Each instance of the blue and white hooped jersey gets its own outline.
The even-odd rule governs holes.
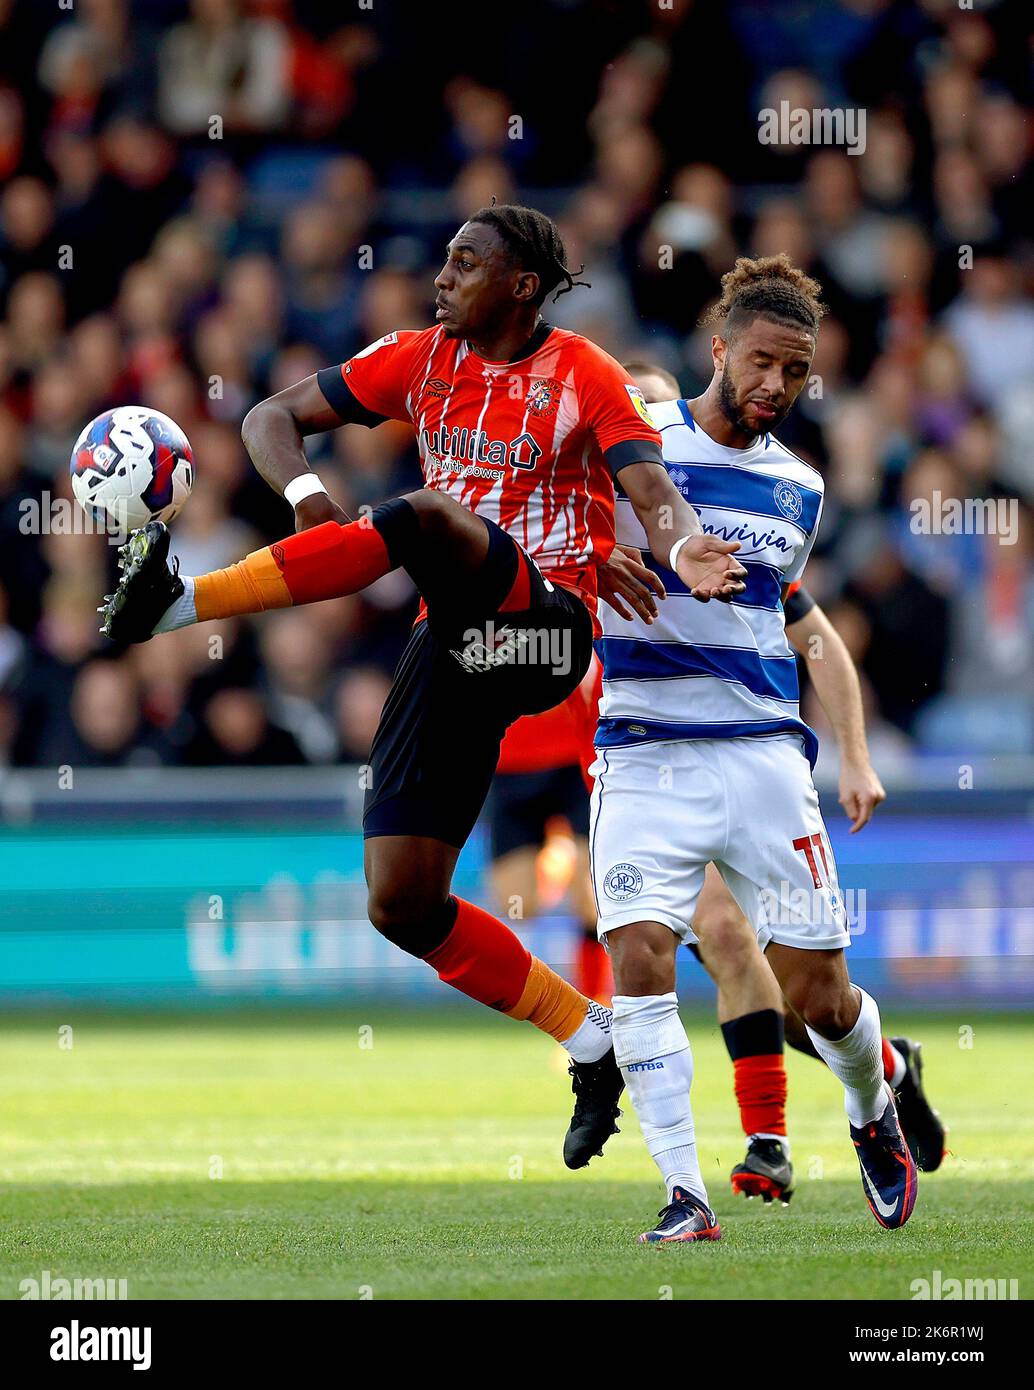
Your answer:
[[[605,748],[677,740],[799,733],[810,763],[814,764],[818,739],[800,717],[796,660],[785,633],[780,587],[801,577],[817,532],[823,502],[822,476],[767,434],[746,450],[721,446],[696,425],[685,400],[649,405],[662,437],[665,466],[680,493],[697,509],[704,531],[741,544],[736,557],[747,569],[746,592],[729,603],[696,601],[677,577],[650,555],[643,529],[618,481],[616,529],[618,543],[641,547],[646,565],[659,573],[669,597],[658,603],[659,617],[649,626],[639,618],[621,619],[605,602],[599,605],[603,634],[596,644],[605,669],[596,747]]]

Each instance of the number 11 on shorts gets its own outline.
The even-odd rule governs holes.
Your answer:
[[[822,868],[828,884],[829,872],[825,849],[820,831],[812,834],[796,838],[792,842],[794,850],[804,854],[813,878],[814,888],[822,888],[822,881],[819,874],[815,851],[817,850],[822,862]]]

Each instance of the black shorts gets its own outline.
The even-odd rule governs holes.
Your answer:
[[[585,603],[572,592],[549,583],[519,545],[495,523],[484,521],[490,532],[489,554],[475,584],[419,583],[429,610],[427,620],[417,624],[399,662],[372,746],[364,811],[364,836],[403,835],[428,836],[462,848],[486,801],[506,727],[520,716],[544,711],[562,702],[576,689],[588,667],[592,652],[592,620]],[[499,611],[516,585],[522,592],[526,583],[526,605],[518,611]]]
[[[535,772],[496,774],[490,790],[486,809],[491,841],[491,858],[495,860],[516,849],[541,846],[544,842],[546,825],[552,817],[563,816],[568,822],[574,835],[587,838],[589,827],[589,796],[580,766],[575,763]]]

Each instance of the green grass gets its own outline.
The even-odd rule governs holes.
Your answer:
[[[697,1063],[694,1099],[703,1167],[725,1236],[714,1246],[647,1249],[633,1243],[662,1201],[656,1175],[630,1113],[602,1159],[580,1174],[568,1174],[558,1157],[570,1102],[560,1051],[528,1027],[470,1008],[453,1013],[389,1013],[361,1006],[331,1013],[111,1017],[65,1009],[60,1016],[14,1017],[0,1023],[0,1297],[17,1298],[20,1280],[41,1275],[128,1278],[130,1298],[361,1298],[582,1298],[908,1298],[915,1277],[1017,1278],[1022,1299],[1034,1292],[1034,1023],[1017,1017],[893,1018],[893,1025],[923,1040],[930,1094],[950,1126],[950,1155],[939,1173],[922,1179],[914,1218],[901,1233],[879,1229],[865,1206],[835,1081],[818,1063],[790,1054],[790,1120],[799,1191],[788,1209],[733,1199],[726,1174],[742,1154],[729,1065],[711,1017],[688,1018]],[[70,1022],[74,1047],[60,1050],[57,1029]],[[974,1028],[972,1048],[959,1048],[959,1024]],[[361,1026],[372,1025],[372,1047],[361,1046]]]

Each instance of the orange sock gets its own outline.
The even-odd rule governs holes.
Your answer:
[[[882,1051],[884,1074],[887,1081],[894,1085],[895,1074],[899,1068],[899,1062],[902,1069],[902,1077],[904,1073],[904,1061],[888,1039],[885,1036],[882,1040]],[[899,1083],[902,1078],[898,1077]]]
[[[194,577],[194,602],[198,622],[241,615],[290,606],[293,600],[280,568],[275,561],[269,547],[250,554],[243,560],[225,569]]]
[[[454,896],[456,918],[448,935],[440,945],[423,958],[436,970],[442,980],[467,995],[492,1008],[509,1013],[523,997],[533,963],[531,955],[513,932],[494,916],[475,905]]]
[[[284,539],[251,554],[230,567],[194,578],[194,598],[197,621],[230,617],[344,596],[357,592],[390,571],[392,567],[385,542],[376,528],[365,521],[342,526],[332,521]]]
[[[442,980],[469,997],[520,1020],[526,1020],[561,1043],[567,1043],[589,1021],[578,1049],[587,1053],[576,1060],[597,1060],[609,1047],[609,1015],[527,951],[514,933],[491,913],[454,896],[456,920],[444,942],[422,958],[436,970]]]
[[[590,1002],[539,959],[531,957],[531,966],[525,987],[517,1004],[505,1011],[512,1017],[528,1021],[560,1043],[564,1043],[573,1038],[589,1014]]]
[[[609,1005],[613,991],[613,981],[607,951],[594,934],[583,933],[579,938],[575,979],[576,986],[585,997]]]
[[[782,1054],[743,1056],[734,1062],[735,1092],[740,1111],[742,1127],[746,1135],[763,1134],[786,1135],[785,1109],[787,1094],[787,1078]]]
[[[753,1134],[786,1135],[785,1109],[787,1094],[787,1081],[783,1056],[784,1030],[783,1016],[778,1010],[764,1009],[740,1016],[721,1025],[723,1038],[734,1066],[734,1085],[744,1133],[749,1136]]]

